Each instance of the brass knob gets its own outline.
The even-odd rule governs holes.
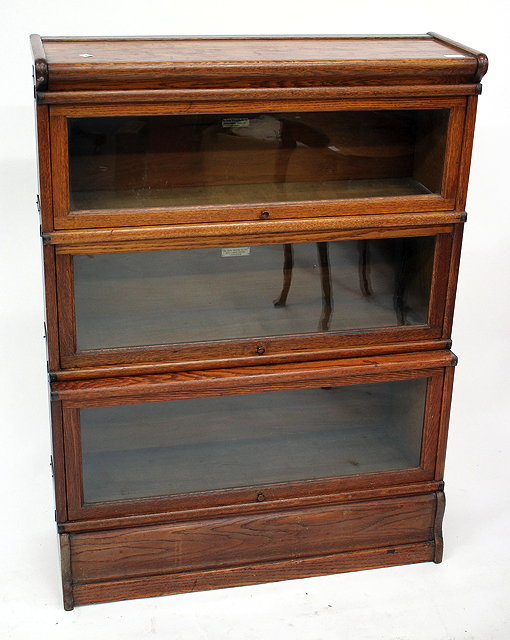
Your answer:
[[[258,345],[256,349],[257,354],[261,355],[265,353],[265,347],[262,345]]]
[[[260,219],[264,219],[262,220],[268,219],[270,215],[269,212],[270,211],[265,210],[260,213]]]
[[[260,492],[257,495],[257,501],[261,502],[265,500],[265,496],[264,493]]]

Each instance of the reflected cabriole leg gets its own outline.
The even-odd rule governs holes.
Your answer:
[[[398,325],[406,325],[405,295],[407,284],[408,255],[409,247],[405,238],[396,240],[397,254],[394,299],[394,307]]]
[[[360,290],[363,296],[368,297],[372,295],[372,289],[370,281],[370,275],[369,271],[370,261],[370,253],[369,240],[363,239],[358,241],[359,263],[359,270]]]
[[[283,277],[283,287],[280,296],[274,300],[274,306],[277,307],[285,306],[290,288],[292,279],[293,263],[293,251],[292,244],[284,244],[284,254]]]
[[[321,276],[322,298],[322,313],[319,325],[319,331],[328,331],[329,329],[333,306],[332,302],[331,281],[331,276],[329,259],[328,244],[327,242],[318,242],[317,244]]]

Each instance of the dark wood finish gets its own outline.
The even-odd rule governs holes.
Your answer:
[[[461,55],[458,43],[449,44],[431,35],[414,36],[361,36],[351,37],[319,36],[290,38],[286,36],[231,38],[116,38],[100,39],[42,38],[48,62],[48,91],[95,89],[99,85],[106,89],[134,89],[250,87],[296,86],[300,87],[327,86],[455,84],[478,83],[483,72],[478,53],[464,48]]]
[[[61,369],[111,366],[135,363],[145,366],[153,362],[171,369],[190,369],[189,362],[196,363],[195,368],[216,367],[226,360],[233,364],[250,361],[255,356],[265,362],[308,359],[312,352],[318,357],[320,351],[358,347],[360,354],[374,346],[397,341],[426,340],[440,337],[443,325],[445,297],[447,287],[452,234],[441,233],[437,235],[427,325],[406,325],[377,329],[373,328],[332,331],[322,324],[317,329],[318,333],[289,336],[267,336],[221,340],[213,342],[176,343],[169,345],[121,347],[77,351],[72,258],[67,254],[58,254],[57,259],[57,279],[59,295],[59,326]],[[255,244],[253,238],[241,240],[232,235],[226,244],[218,239],[207,240],[207,247],[229,245],[242,246]],[[406,230],[406,236],[420,235],[437,231],[437,227],[427,228],[422,226],[412,230]],[[399,233],[392,229],[378,231],[377,237],[399,237]],[[345,239],[357,238],[357,234],[350,233]],[[264,348],[261,355],[257,349],[262,343]],[[264,239],[263,244],[270,244],[273,239],[268,242]]]
[[[467,96],[428,96],[389,98],[368,97],[360,98],[332,98],[312,99],[296,96],[292,99],[284,98],[275,95],[273,100],[266,99],[262,103],[251,100],[231,100],[216,99],[208,101],[198,101],[162,102],[148,105],[134,102],[118,104],[96,104],[84,105],[76,104],[49,106],[51,118],[124,116],[147,115],[168,115],[199,114],[293,112],[344,111],[406,110],[465,107]]]
[[[434,528],[434,541],[435,545],[434,556],[434,562],[437,564],[442,562],[443,552],[443,547],[442,524],[446,505],[444,492],[441,490],[435,493],[436,501],[436,510]]]
[[[483,77],[486,73],[488,69],[488,59],[486,55],[474,49],[461,44],[440,34],[433,32],[428,32],[428,34],[436,40],[461,52],[473,55],[477,61],[477,67],[474,78],[475,82],[480,82]]]
[[[378,215],[367,228],[345,229],[339,223],[337,229],[319,230],[321,225],[311,225],[307,232],[306,230],[309,219],[304,219],[300,229],[296,226],[285,233],[277,231],[277,226],[269,227],[266,234],[262,228],[245,229],[240,225],[245,235],[229,235],[237,225],[210,224],[203,236],[194,237],[179,233],[182,230],[176,230],[175,237],[168,237],[169,229],[161,227],[161,238],[153,237],[154,229],[149,227],[136,233],[133,229],[128,229],[133,236],[140,236],[140,240],[117,239],[116,233],[112,233],[109,239],[96,243],[95,239],[102,235],[84,232],[83,243],[78,243],[74,231],[67,236],[67,232],[55,232],[47,236],[47,244],[56,243],[56,254],[85,255],[103,253],[156,250],[199,248],[219,246],[244,246],[257,244],[257,240],[266,244],[279,244],[288,240],[295,242],[312,241],[328,241],[381,238],[386,237],[413,237],[449,233],[453,230],[452,224],[416,226],[391,226],[379,228],[372,226],[378,219]],[[465,214],[452,212],[450,220],[464,221]],[[61,240],[66,243],[67,239],[71,239],[72,244],[58,244]],[[227,235],[223,236],[219,233],[220,227]],[[200,225],[196,225],[197,231],[201,233]],[[123,238],[130,238],[127,233]],[[282,223],[282,230],[286,223]],[[88,239],[94,242],[87,243]]]
[[[285,362],[298,361],[322,360],[353,357],[382,355],[390,353],[399,353],[442,350],[451,348],[451,340],[431,340],[407,342],[403,341],[397,343],[353,346],[307,351],[294,351],[290,353],[275,356],[264,354],[246,358],[240,357],[235,359],[238,366],[248,366],[266,364],[281,364]],[[210,369],[229,367],[231,363],[231,358],[200,361],[151,363],[147,364],[142,363],[85,368],[61,370],[49,372],[52,382],[97,378],[106,378],[137,374],[144,375],[166,373],[174,371],[198,370],[202,367]]]
[[[437,454],[436,461],[435,477],[439,482],[444,477],[444,471],[448,432],[453,385],[454,375],[454,367],[445,370],[443,393],[442,397],[439,429]]]
[[[34,87],[36,92],[47,90],[48,80],[48,66],[45,49],[41,37],[37,34],[32,34],[30,37],[30,41],[33,55],[34,65],[34,71],[33,75],[34,83]]]
[[[69,195],[69,158],[67,140],[67,123],[64,118],[55,118],[50,111],[51,150],[52,154],[51,163],[52,169],[53,191],[53,227],[57,229],[57,218],[60,211],[68,211],[70,206]]]
[[[458,162],[461,147],[465,105],[466,99],[462,97],[440,98],[341,100],[286,100],[265,101],[261,104],[247,101],[243,102],[164,103],[151,105],[57,106],[51,108],[51,143],[55,153],[52,158],[54,189],[54,224],[56,229],[65,229],[95,227],[112,227],[199,222],[246,221],[260,221],[261,210],[268,210],[271,220],[338,215],[357,215],[367,213],[385,213],[441,211],[454,209],[457,182]],[[290,111],[360,111],[390,109],[410,110],[435,109],[450,109],[441,194],[407,195],[405,189],[400,196],[393,185],[384,196],[366,197],[370,195],[370,184],[366,184],[355,197],[330,199],[290,202],[263,201],[253,204],[166,206],[161,203],[145,208],[116,208],[114,203],[109,203],[104,193],[105,209],[85,210],[70,215],[67,117],[102,117],[110,115],[159,115],[201,113],[256,113]]]
[[[63,592],[63,602],[65,610],[71,610],[74,608],[73,587],[73,578],[71,564],[71,552],[70,541],[71,535],[64,533],[59,535],[60,545],[60,555],[62,576]]]
[[[49,109],[43,106],[36,106],[36,123],[38,163],[38,193],[36,200],[39,215],[40,231],[41,235],[53,228],[53,211],[51,173],[51,152],[49,126]],[[47,365],[49,371],[60,367],[60,357],[59,353],[56,290],[55,259],[55,248],[48,246],[42,246],[42,256],[44,267],[44,282],[46,343]]]
[[[51,170],[51,151],[49,121],[49,108],[42,106],[36,106],[36,123],[38,163],[38,185],[39,189],[38,204],[39,209],[41,234],[50,231],[53,227],[52,179]]]
[[[54,481],[55,497],[55,504],[56,508],[55,513],[57,522],[67,521],[66,475],[64,445],[64,429],[62,419],[62,408],[60,403],[50,402],[51,413],[52,433],[52,446],[53,452],[51,464]]]
[[[239,517],[141,529],[119,530],[97,533],[79,533],[70,535],[74,572],[73,593],[77,604],[94,601],[103,590],[99,600],[103,602],[109,585],[118,593],[113,599],[124,599],[128,593],[139,598],[150,583],[150,576],[160,581],[165,578],[162,593],[200,589],[222,586],[277,580],[284,576],[302,577],[350,570],[361,567],[393,564],[392,556],[412,551],[408,561],[433,560],[435,545],[436,493],[418,496],[286,512],[275,512],[269,516]],[[231,567],[231,548],[236,549],[238,569]],[[287,574],[280,573],[278,569],[286,567]],[[196,584],[185,579],[192,576]],[[80,602],[80,593],[86,600]]]
[[[435,84],[433,85],[404,85],[360,86],[288,88],[283,87],[273,88],[203,89],[193,90],[193,100],[209,102],[218,98],[236,101],[259,101],[262,105],[265,100],[277,98],[287,99],[308,97],[313,99],[336,98],[387,98],[437,96],[479,95],[481,85],[465,84],[443,85]],[[104,104],[181,102],[189,97],[189,89],[155,89],[153,90],[108,90],[99,92],[92,90],[57,91],[38,93],[38,102],[43,105],[58,104],[84,105],[89,104]]]
[[[73,408],[72,410],[62,411],[63,415],[64,429],[65,436],[64,441],[64,456],[67,475],[66,488],[66,499],[68,511],[68,519],[72,520],[75,519],[75,511],[79,510],[83,504],[82,475],[82,460],[81,437],[79,426],[79,411]],[[63,403],[58,403],[61,408]]]
[[[322,36],[51,38],[32,35],[39,172],[39,206],[45,276],[48,367],[51,379],[53,463],[65,609],[84,604],[240,585],[425,561],[442,561],[443,478],[455,356],[449,351],[477,103],[488,64],[484,54],[437,34],[407,36]],[[327,394],[330,387],[415,380],[413,389],[426,389],[421,443],[414,458],[383,471],[350,474],[285,481],[272,480],[261,484],[86,503],[84,493],[81,427],[82,409],[128,406],[132,417],[136,404],[237,396],[291,390],[319,389]],[[318,333],[77,351],[73,257],[100,254],[283,244],[282,273],[273,297],[283,308],[298,287],[294,243],[317,243],[317,295],[323,306]],[[276,182],[290,184],[286,200],[276,200],[264,170],[253,176],[261,158],[236,164],[236,149],[223,148],[225,173],[236,173],[244,191],[228,199],[236,182],[223,181],[219,164],[200,183],[210,205],[185,193],[197,180],[195,160],[177,152],[172,166],[165,149],[148,149],[149,187],[160,192],[136,208],[107,191],[112,175],[94,177],[104,191],[81,198],[90,208],[71,212],[68,119],[133,116],[291,113],[312,121],[317,112],[339,111],[371,114],[358,120],[379,122],[382,110],[430,111],[412,120],[416,142],[392,127],[386,157],[379,151],[385,134],[378,131],[371,140],[372,155],[356,148],[345,122],[340,124],[343,153],[328,181],[322,179],[324,151],[312,145],[313,164],[298,153],[289,172],[289,156],[301,140],[286,129],[270,155]],[[366,300],[375,294],[368,239],[436,237],[427,324],[330,332],[329,316],[335,305],[330,242],[349,239],[359,243],[359,276],[354,283]],[[404,447],[416,442],[416,414],[421,410],[415,391],[404,406],[405,419],[382,425]],[[138,184],[137,146],[127,135],[115,180],[121,195]],[[73,208],[87,169],[97,169],[87,157],[74,159]],[[394,313],[404,320],[405,268],[395,273]],[[200,448],[206,436],[173,425],[173,437]],[[229,416],[205,435],[228,442]],[[100,432],[99,447],[119,437],[117,431]],[[293,201],[308,180],[314,187],[305,200]],[[442,116],[430,116],[432,109],[449,109],[447,131]],[[138,437],[130,417],[123,442]],[[317,438],[321,415],[305,427]],[[260,425],[260,438],[271,438],[270,423]],[[174,206],[168,206],[164,188],[174,191]],[[293,420],[291,436],[304,428]],[[289,424],[291,409],[280,423]],[[247,441],[241,428],[237,440]]]
[[[356,332],[351,331],[311,334],[296,334],[292,336],[277,337],[251,338],[210,342],[182,343],[170,346],[155,346],[90,350],[77,353],[73,350],[69,350],[62,354],[62,367],[66,369],[89,368],[95,366],[107,366],[121,373],[125,363],[143,368],[152,362],[170,370],[182,370],[212,368],[219,368],[222,362],[229,366],[244,363],[254,364],[291,361],[310,360],[310,356],[321,359],[321,353],[334,358],[337,350],[354,349],[354,355],[369,353],[373,347],[381,346],[398,341],[410,345],[412,351],[414,341],[423,341],[440,337],[440,331],[438,327],[431,328],[425,325],[415,325],[383,329],[367,329]],[[72,343],[74,333],[71,329],[66,336],[62,335],[63,345]],[[262,346],[264,351],[258,348]]]
[[[444,301],[448,285],[447,276],[450,266],[446,257],[451,255],[452,235],[448,235],[438,235],[436,242],[436,258],[434,261],[430,296],[429,309],[428,324],[431,328],[440,326],[443,320],[445,308]],[[446,256],[442,260],[441,256]]]
[[[410,353],[338,360],[321,361],[251,367],[178,372],[153,376],[136,376],[98,380],[85,380],[53,383],[53,399],[64,402],[66,408],[85,406],[104,406],[112,403],[117,404],[134,403],[148,399],[154,401],[232,393],[279,390],[289,386],[312,387],[372,374],[379,376],[396,373],[415,371],[452,366],[457,362],[452,352],[427,352],[416,354]]]
[[[260,562],[312,556],[427,541],[433,539],[436,508],[435,494],[427,495],[296,510],[260,515],[239,516],[148,528],[71,534],[71,544],[74,581],[80,583],[101,580],[112,580],[138,576],[217,568],[231,565],[233,548],[238,566]]]
[[[72,254],[140,250],[150,250],[215,246],[237,246],[242,243],[254,244],[258,241],[266,243],[279,243],[329,239],[381,237],[388,232],[398,235],[425,235],[453,231],[453,225],[464,220],[465,212],[424,212],[408,214],[357,215],[341,217],[304,218],[292,220],[269,220],[253,222],[238,222],[132,227],[114,227],[102,229],[59,230],[44,234],[43,239],[46,244],[55,245],[58,253],[68,253]]]
[[[447,143],[444,160],[444,168],[442,188],[442,195],[446,201],[455,200],[457,191],[458,177],[458,167],[463,138],[463,132],[465,105],[452,107],[450,114],[448,130]],[[436,152],[436,162],[439,160]]]
[[[337,215],[357,216],[368,211],[372,214],[390,214],[411,212],[422,213],[453,210],[455,204],[454,199],[446,199],[437,194],[412,196],[357,198],[332,201],[309,201],[287,204],[262,202],[257,205],[228,205],[220,207],[208,206],[191,208],[185,207],[175,207],[170,211],[151,208],[140,210],[130,209],[125,212],[106,209],[102,211],[65,215],[55,218],[55,229],[73,229],[101,227],[107,228],[127,226],[131,227],[137,224],[150,225],[188,223],[192,222],[214,224],[224,222],[249,222],[253,224],[259,221],[262,211],[269,211],[270,219],[274,221],[324,216],[329,217]],[[67,203],[68,198],[60,198]]]
[[[57,283],[55,260],[55,248],[51,246],[42,246],[42,254],[44,269],[44,286],[46,338],[47,365],[49,372],[60,367],[60,360],[58,324]]]
[[[471,96],[467,101],[467,105],[465,121],[465,126],[461,156],[460,161],[458,190],[457,195],[456,210],[464,210],[466,203],[473,142],[476,113],[478,100],[477,96]]]
[[[433,561],[435,546],[434,540],[420,543],[298,559],[285,560],[223,569],[181,573],[170,576],[166,575],[84,584],[76,584],[73,589],[74,601],[75,605],[82,605],[145,597],[149,597],[214,589],[317,576],[415,563]]]
[[[369,500],[418,495],[425,493],[434,492],[443,488],[444,483],[440,481],[422,481],[418,483],[391,485],[345,492],[313,494],[290,498],[281,498],[276,501],[252,501],[245,503],[229,504],[212,507],[204,507],[174,511],[166,511],[146,513],[139,513],[131,515],[91,519],[69,520],[58,524],[58,532],[63,533],[72,533],[129,528],[198,520],[244,514],[272,512],[276,506],[281,510],[340,504]]]
[[[446,300],[444,311],[443,331],[443,335],[447,340],[451,335],[454,309],[457,287],[460,260],[460,256],[464,226],[463,224],[457,225],[453,235],[453,240],[451,250],[450,271],[448,275],[448,283],[445,296]]]
[[[76,330],[74,296],[73,275],[72,260],[70,256],[59,256],[56,265],[57,270],[56,275],[57,288],[58,322],[58,331],[60,346],[61,362],[64,360],[67,354],[76,352]]]
[[[435,213],[408,217],[413,227],[398,228],[399,216],[385,216],[380,220],[373,216],[343,218],[339,221],[327,219],[286,222],[257,222],[254,229],[249,228],[249,223],[220,225],[188,225],[142,229],[119,229],[110,231],[56,232],[50,240],[67,243],[56,246],[60,297],[62,305],[62,316],[60,325],[61,361],[63,369],[113,366],[131,362],[146,369],[151,361],[168,369],[210,367],[222,366],[224,359],[252,363],[259,340],[249,339],[213,345],[180,345],[173,347],[158,346],[141,348],[98,350],[76,354],[75,346],[74,299],[72,265],[68,254],[96,253],[124,251],[225,246],[248,246],[261,242],[267,244],[323,238],[331,240],[379,237],[410,237],[439,233],[430,306],[429,328],[404,327],[382,330],[317,336],[305,335],[296,342],[296,338],[270,338],[264,341],[267,348],[263,356],[257,355],[263,362],[271,362],[281,359],[309,359],[311,353],[316,352],[319,359],[325,350],[357,347],[366,354],[377,345],[399,340],[406,341],[439,337],[443,320],[443,295],[446,284],[444,273],[448,266],[450,233],[456,226],[431,226]],[[47,323],[50,340],[57,341],[57,324]],[[94,244],[78,244],[81,232],[86,238],[94,237]],[[460,214],[440,214],[442,220],[461,219]],[[346,231],[336,231],[335,226],[342,228],[345,224]],[[158,234],[169,239],[157,240]],[[134,241],[125,241],[132,237],[141,238]],[[123,242],[113,243],[116,236]],[[108,375],[116,375],[114,370]]]
[[[425,480],[433,480],[436,464],[443,385],[443,367],[453,364],[452,354],[446,353],[422,354],[423,362],[418,362],[417,356],[387,357],[375,358],[368,362],[340,360],[337,368],[325,362],[321,372],[315,366],[292,367],[293,371],[282,373],[291,366],[279,367],[265,366],[251,369],[218,371],[220,386],[214,383],[212,372],[145,378],[104,380],[101,387],[94,381],[56,383],[58,398],[63,402],[66,439],[66,465],[68,470],[67,497],[71,519],[87,519],[93,517],[120,517],[131,514],[222,507],[228,504],[247,504],[257,501],[258,487],[191,493],[174,496],[125,500],[120,502],[84,504],[83,498],[81,462],[81,440],[78,408],[174,400],[189,398],[232,395],[289,389],[301,389],[402,380],[424,377],[429,378],[425,414],[420,467],[415,469],[344,476],[340,478],[288,482],[264,486],[265,503],[284,500],[363,489],[376,486],[400,485]],[[196,385],[191,381],[196,375],[209,380],[205,383],[195,379]],[[176,377],[173,383],[168,380]]]

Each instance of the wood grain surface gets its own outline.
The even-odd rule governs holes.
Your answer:
[[[368,213],[399,213],[454,210],[457,181],[458,161],[461,150],[466,98],[455,97],[416,98],[412,99],[332,100],[309,100],[249,102],[167,103],[148,105],[124,105],[58,106],[50,108],[53,179],[54,223],[56,229],[111,227],[180,223],[260,220],[262,211],[268,211],[266,218],[271,220],[338,215],[358,215]],[[119,187],[119,191],[100,188],[89,193],[70,189],[69,176],[87,174],[81,166],[88,159],[70,157],[68,138],[68,118],[120,116],[167,116],[171,115],[249,113],[261,115],[268,112],[287,112],[290,117],[300,110],[307,119],[320,117],[316,112],[339,111],[338,119],[360,115],[364,111],[375,111],[369,117],[378,119],[382,109],[409,111],[421,110],[436,118],[442,112],[433,110],[449,110],[447,129],[438,125],[434,128],[443,132],[425,136],[430,143],[416,146],[414,171],[424,180],[431,180],[429,189],[411,175],[397,174],[403,170],[392,158],[381,158],[377,164],[383,172],[382,177],[370,177],[375,168],[363,167],[367,180],[350,180],[309,182],[306,190],[301,182],[280,183],[274,174],[270,181],[256,175],[267,162],[257,163],[253,151],[247,158],[235,159],[236,169],[227,172],[236,177],[228,180],[245,184],[203,184],[198,190],[176,185],[170,191],[154,184],[148,189],[133,192]],[[184,159],[170,172],[179,174],[171,179],[190,180],[189,175],[198,176],[188,165],[196,163],[193,154],[179,154]],[[359,146],[347,163],[350,173],[356,165],[372,143]],[[126,158],[128,170],[123,171],[128,178],[134,167],[141,167],[139,159],[133,162]],[[292,156],[307,158],[311,150],[298,147]],[[106,158],[95,176],[108,175],[108,162]],[[226,162],[226,150],[222,150],[218,160],[212,166],[221,165]],[[281,167],[282,153],[280,148],[274,155],[277,167]],[[431,163],[443,168],[442,181],[439,169],[434,172],[426,168]],[[309,160],[304,165],[297,163],[298,174],[315,162]],[[167,155],[159,153],[157,164],[168,162]],[[313,154],[321,156],[332,151],[312,149]],[[436,146],[435,158],[424,161]],[[115,163],[116,171],[120,171],[121,154]],[[159,170],[147,172],[153,181]],[[73,171],[73,161],[82,169]],[[242,179],[243,171],[253,177]],[[149,194],[149,200],[144,201],[142,193]],[[374,162],[370,157],[362,163]],[[323,168],[323,176],[330,172]],[[167,171],[163,180],[169,180]]]
[[[417,495],[444,490],[444,482],[435,480],[384,485],[380,482],[377,487],[352,489],[330,493],[324,492],[272,500],[231,503],[212,507],[204,506],[176,511],[155,510],[149,513],[140,513],[128,515],[110,515],[106,517],[97,516],[92,519],[66,520],[58,522],[58,532],[63,533],[74,533],[112,530],[153,525],[169,524],[229,516],[255,513],[260,514],[277,510],[313,507],[324,505],[338,505],[347,503]]]
[[[74,582],[125,578],[140,575],[155,575],[179,571],[249,564],[255,562],[313,556],[432,540],[436,507],[435,494],[427,495],[370,502],[251,516],[241,516],[215,520],[156,527],[94,533],[71,534],[71,547]]]
[[[48,69],[44,77],[49,91],[68,89],[158,89],[174,87],[209,88],[227,85],[233,87],[272,87],[284,81],[286,86],[329,86],[337,84],[363,85],[400,84],[448,84],[478,82],[486,70],[479,53],[442,38],[427,34],[415,36],[341,36],[289,37],[109,38],[42,38],[42,43],[33,39],[34,56],[43,60],[42,47]]]
[[[39,173],[38,203],[45,272],[47,343],[52,395],[53,463],[65,609],[84,604],[192,591],[442,559],[443,478],[455,356],[449,351],[477,102],[488,63],[485,54],[435,33],[405,36],[95,37],[32,37]],[[96,326],[89,336],[75,326],[97,303],[108,310],[109,294],[103,290],[97,299],[74,288],[87,269],[75,272],[72,261],[84,266],[90,255],[100,267],[92,288],[133,252],[140,260],[144,252],[217,252],[220,248],[264,246],[268,254],[284,245],[276,279],[269,285],[246,281],[243,289],[285,290],[288,304],[299,287],[289,279],[289,245],[314,245],[322,269],[318,292],[323,307],[306,312],[323,331],[276,329],[264,319],[235,338],[235,330],[188,339],[183,318],[175,342],[141,337],[135,326],[146,321],[125,308],[124,343]],[[350,324],[377,284],[368,270],[370,247],[393,238],[398,245],[424,242],[435,236],[435,251],[426,282],[431,303],[411,324],[406,324],[401,281],[396,277],[390,320],[379,317]],[[226,136],[217,122],[240,115],[259,124],[280,113],[285,124],[277,143],[253,138],[239,163],[239,135]],[[350,277],[358,294],[346,304],[325,274],[338,271],[324,248],[343,239],[360,248]],[[144,166],[140,162],[143,141],[128,125],[101,147],[103,138],[87,135],[86,120],[105,125],[106,120],[147,124]],[[164,123],[215,120],[216,128],[205,127],[199,146],[208,158],[197,160],[191,136]],[[224,409],[173,420],[170,435],[165,410],[179,406],[204,407],[212,404]],[[353,400],[363,387],[380,388],[425,388],[365,402]],[[288,394],[316,399],[301,413]],[[339,406],[321,400],[335,394],[338,386],[346,401]],[[130,294],[142,301],[147,291],[142,278]],[[222,463],[209,474],[206,463],[216,457]],[[331,149],[316,132],[326,127]],[[182,310],[182,299],[174,287],[173,302]],[[370,135],[355,133],[370,122]],[[396,120],[415,123],[402,131]],[[247,324],[243,318],[230,318],[234,326]],[[277,408],[267,397],[286,399]],[[311,126],[296,129],[299,118]],[[202,468],[189,462],[203,457]],[[186,291],[196,287],[188,277]]]
[[[308,388],[330,385],[337,381],[351,381],[362,376],[373,375],[377,376],[402,374],[451,366],[456,363],[456,357],[450,351],[438,352],[425,352],[375,356],[371,358],[362,358],[268,365],[256,367],[244,367],[198,371],[187,371],[149,376],[131,376],[93,380],[62,381],[53,383],[53,399],[65,402],[67,407],[94,406],[113,404],[135,403],[139,401],[154,401],[178,398],[246,392],[254,393],[260,390],[278,390],[297,385]]]
[[[74,604],[82,605],[146,597],[153,597],[171,594],[199,591],[324,575],[414,563],[433,561],[435,550],[434,540],[420,543],[379,548],[304,558],[252,564],[248,566],[234,567],[222,569],[185,572],[172,575],[164,575],[100,582],[76,584],[73,589]]]

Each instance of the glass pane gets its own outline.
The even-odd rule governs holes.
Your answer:
[[[329,388],[297,390],[85,409],[81,409],[81,424],[84,502],[96,502],[274,483],[412,468],[419,467],[427,378]]]
[[[243,247],[86,255],[74,256],[75,307],[78,350],[217,340],[422,324],[426,325],[435,241],[434,237],[331,242]]]
[[[400,196],[440,193],[449,113],[447,109],[425,110],[279,113],[227,115],[223,114],[84,118],[69,118],[70,203],[73,211],[87,210],[174,207],[325,200],[363,197]]]

